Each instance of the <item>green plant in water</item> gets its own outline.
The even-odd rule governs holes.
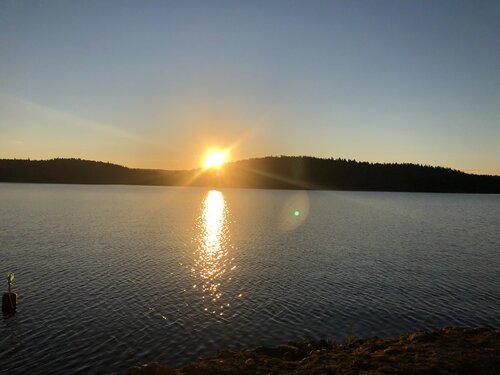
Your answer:
[[[11,287],[14,280],[14,273],[10,272],[7,274],[8,290],[9,294],[11,291]]]
[[[352,344],[359,339],[358,338],[354,333],[352,333],[346,338],[345,342],[347,345],[351,345]]]

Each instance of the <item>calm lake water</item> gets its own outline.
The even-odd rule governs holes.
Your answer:
[[[15,272],[14,288],[20,295],[20,304],[16,316],[0,320],[0,373],[17,374],[119,373],[138,363],[157,362],[178,366],[223,349],[262,345],[278,345],[286,341],[310,338],[341,340],[348,336],[397,335],[410,330],[438,328],[445,325],[500,326],[500,195],[431,194],[315,191],[311,192],[231,189],[217,191],[199,188],[10,184],[0,184],[0,273],[3,287],[6,272]]]

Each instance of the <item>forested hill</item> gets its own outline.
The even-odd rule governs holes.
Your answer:
[[[0,182],[68,183],[83,184],[109,184],[201,186],[282,189],[310,189],[343,190],[430,192],[500,193],[500,177],[467,174],[463,172],[446,168],[425,166],[410,164],[386,164],[362,162],[340,159],[322,159],[310,157],[295,157],[281,156],[252,159],[229,163],[219,170],[208,170],[174,171],[143,169],[132,169],[114,164],[76,159],[57,159],[42,161],[18,160],[0,160]]]
[[[223,184],[231,186],[263,187],[268,188],[293,188],[316,189],[348,190],[386,191],[432,192],[500,193],[500,176],[490,176],[474,175],[447,168],[395,163],[390,164],[372,163],[341,159],[322,159],[310,157],[293,157],[281,156],[246,160],[233,163],[227,169]]]
[[[20,182],[43,183],[88,184],[118,184],[141,185],[176,185],[181,183],[181,179],[190,173],[186,171],[171,171],[148,169],[133,169],[114,164],[102,162],[77,159],[28,160],[24,160],[0,159],[0,182]]]

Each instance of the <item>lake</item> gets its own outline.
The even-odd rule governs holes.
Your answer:
[[[156,362],[175,367],[220,350],[262,345],[278,345],[290,340],[326,338],[339,341],[354,333],[357,337],[396,335],[412,330],[437,328],[447,325],[500,327],[500,195],[486,195],[232,189],[222,190],[165,187],[16,184],[0,184],[0,274],[6,290],[5,273],[15,272],[14,289],[20,297],[17,315],[0,320],[0,372],[14,374],[120,373],[137,363]]]

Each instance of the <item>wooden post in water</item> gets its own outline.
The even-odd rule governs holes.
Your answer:
[[[12,273],[8,273],[7,277],[8,287],[8,292],[4,293],[2,297],[2,310],[3,314],[7,315],[11,315],[15,313],[17,304],[17,294],[12,292],[11,291],[12,284],[14,279],[14,274]]]

